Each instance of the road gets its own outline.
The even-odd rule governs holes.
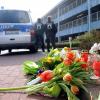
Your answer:
[[[1,55],[0,56],[0,66],[6,66],[4,67],[8,66],[21,65],[22,65],[24,61],[29,60],[36,61],[37,60],[45,54],[40,51],[37,53],[31,54],[33,53],[31,53],[27,50],[16,50],[18,51],[14,50],[12,51],[14,52],[8,53],[7,51],[3,51]]]

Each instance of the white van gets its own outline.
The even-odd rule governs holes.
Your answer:
[[[10,53],[12,49],[22,49],[20,48],[30,49],[31,52],[35,52],[37,51],[36,38],[36,34],[34,32],[33,28],[33,24],[30,16],[28,12],[23,10],[0,10],[0,53],[2,49],[3,50],[8,49]]]

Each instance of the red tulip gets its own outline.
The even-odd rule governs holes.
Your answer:
[[[45,82],[46,82],[52,79],[54,75],[53,72],[54,71],[48,70],[46,71],[45,71],[42,73],[41,74],[39,77],[41,77],[42,81]]]
[[[88,52],[84,52],[81,54],[81,57],[85,63],[86,62],[88,61]]]
[[[100,71],[94,70],[94,73],[95,75],[100,77]]]
[[[81,67],[85,69],[89,66],[86,64],[81,64]]]
[[[87,62],[87,58],[83,57],[83,59],[82,57],[80,61],[85,63],[83,64],[81,64],[82,69],[83,68],[87,68],[88,67]]]
[[[81,57],[85,57],[88,56],[88,52],[82,52],[81,55]]]
[[[81,60],[83,62],[87,62],[88,60],[88,58],[86,57],[82,57]]]
[[[100,71],[100,61],[94,61],[93,65],[93,69],[99,71]]]

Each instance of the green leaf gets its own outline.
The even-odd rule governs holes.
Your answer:
[[[100,100],[100,92],[99,95],[98,100]]]
[[[62,88],[67,93],[68,98],[71,98],[69,100],[80,100],[78,97],[76,97],[64,83],[59,83],[59,84]],[[72,99],[71,99],[72,98]]]
[[[50,95],[54,97],[58,97],[60,95],[61,89],[59,85],[55,82],[54,84],[50,89]]]
[[[74,77],[72,81],[73,83],[87,92],[88,92],[87,88],[83,85],[84,83],[80,81],[79,80],[79,79]]]
[[[34,62],[30,61],[26,61],[25,63],[24,61],[23,68],[23,72],[26,74],[33,74],[37,73],[37,72],[39,68],[39,66]]]

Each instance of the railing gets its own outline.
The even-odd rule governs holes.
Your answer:
[[[59,11],[59,16],[60,16],[75,8],[81,5],[87,1],[88,0],[74,0],[73,2],[68,5],[64,6],[61,7]],[[58,16],[58,11],[56,9],[56,11],[50,14],[51,15],[53,20],[55,20]],[[66,0],[66,2],[67,2],[67,1]]]
[[[59,16],[60,16],[66,13],[72,9],[73,9],[79,6],[87,1],[88,0],[76,0],[74,1],[68,5],[67,6],[63,6],[60,10]],[[52,14],[52,19],[56,19],[57,17],[57,12],[56,12]]]
[[[73,28],[78,26],[83,25],[88,23],[88,16],[84,16],[84,17],[71,21],[64,24],[60,25],[60,31],[64,31],[62,30]],[[100,20],[100,11],[92,14],[91,15],[91,22],[97,21]]]
[[[87,1],[88,0],[76,0],[74,1],[68,5],[61,8],[60,11],[60,16],[75,8],[81,5]]]
[[[72,22],[68,22],[64,24],[60,25],[60,31],[74,27],[88,23],[87,22],[87,16],[84,17],[71,21]]]

